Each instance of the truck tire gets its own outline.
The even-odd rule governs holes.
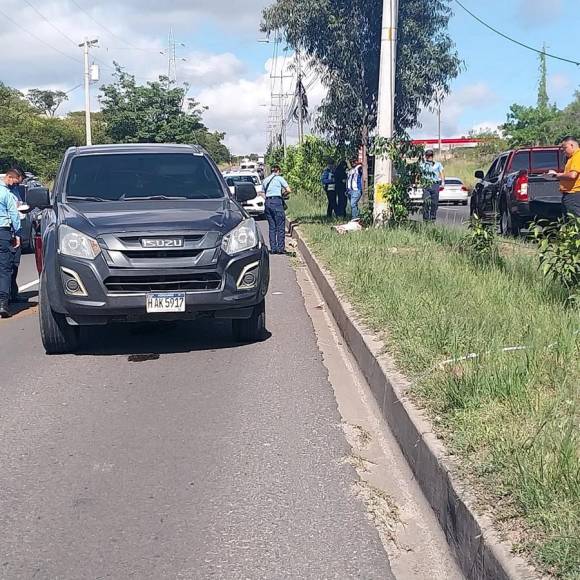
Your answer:
[[[255,306],[252,315],[249,319],[237,320],[232,320],[232,325],[234,337],[240,342],[247,343],[258,342],[264,340],[266,335],[266,322],[265,301],[262,301],[261,303]]]
[[[521,229],[521,225],[519,219],[510,212],[508,207],[506,203],[504,202],[501,207],[500,222],[500,230],[502,235],[516,237],[520,235]]]
[[[80,331],[79,327],[70,326],[67,322],[64,315],[54,312],[51,308],[46,287],[46,283],[41,279],[39,297],[39,309],[40,331],[43,345],[48,355],[57,354],[65,354],[73,352],[78,348],[80,335]]]

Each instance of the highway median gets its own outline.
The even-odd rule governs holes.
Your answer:
[[[445,445],[446,469],[469,490],[470,506],[481,516],[492,519],[495,534],[516,554],[535,564],[537,573],[565,579],[576,578],[580,567],[580,475],[578,421],[578,386],[580,382],[580,311],[566,300],[566,291],[539,273],[537,252],[530,243],[514,241],[499,244],[500,259],[482,263],[465,252],[465,232],[444,227],[415,224],[338,235],[322,216],[320,203],[299,194],[290,203],[290,219],[308,249],[331,278],[339,297],[353,307],[353,314],[380,344],[379,352],[385,352],[405,378],[404,397],[425,413],[434,434]]]

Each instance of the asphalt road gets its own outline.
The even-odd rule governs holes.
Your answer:
[[[460,228],[466,228],[469,221],[470,213],[469,206],[440,205],[438,210],[437,219],[437,223],[443,224],[448,226]],[[415,220],[422,220],[422,214],[420,210],[414,217]]]
[[[273,578],[393,578],[383,545],[361,502],[352,494],[357,473],[341,460],[349,453],[333,391],[289,258],[274,257],[268,309],[270,339],[260,344],[245,346],[233,344],[228,325],[204,323],[96,330],[86,333],[80,354],[47,358],[41,346],[34,308],[0,323],[0,367],[2,371],[0,421],[0,578],[12,579],[136,578],[140,579]],[[25,287],[36,279],[32,256],[26,256],[21,270],[20,285]],[[144,355],[137,362],[130,362],[130,355]]]

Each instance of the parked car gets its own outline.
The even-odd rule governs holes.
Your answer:
[[[261,340],[265,333],[265,298],[269,283],[269,258],[266,244],[254,221],[240,205],[257,194],[251,184],[236,184],[233,197],[214,163],[198,146],[146,144],[71,148],[67,151],[56,178],[54,189],[36,188],[28,191],[28,204],[43,210],[39,300],[40,332],[46,352],[50,354],[74,351],[79,341],[79,327],[144,321],[189,320],[199,318],[230,319],[237,340],[247,342]]]
[[[561,170],[565,164],[563,153],[556,147],[533,147],[507,151],[496,158],[487,172],[477,171],[474,176],[481,181],[475,186],[471,199],[471,215],[476,214],[486,223],[499,223],[501,233],[505,235],[519,235],[522,230],[527,228],[531,222],[537,219],[556,219],[562,215],[561,196],[558,179],[547,174],[551,170]]]
[[[469,191],[462,181],[462,180],[456,177],[449,177],[445,179],[445,185],[440,188],[440,203],[451,203],[455,205],[468,205],[469,199]],[[419,205],[423,203],[423,188],[413,187],[409,193],[410,200],[414,204]]]
[[[245,201],[243,205],[244,209],[253,216],[262,216],[265,212],[265,198],[263,191],[262,182],[258,173],[252,172],[241,171],[239,172],[230,172],[224,173],[224,177],[232,195],[237,184],[252,184],[256,190],[256,195],[253,199]]]

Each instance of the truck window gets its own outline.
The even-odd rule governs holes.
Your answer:
[[[530,155],[529,151],[518,151],[514,156],[511,165],[511,172],[518,172],[523,170],[528,171],[530,170]]]
[[[225,197],[218,177],[205,157],[180,153],[129,153],[127,154],[84,155],[73,158],[68,174],[66,185],[66,195],[79,198],[94,197],[112,201],[159,196],[188,199],[217,199]]]
[[[497,166],[498,166],[499,159],[496,159],[492,164],[485,177],[486,181],[492,178],[496,175]]]
[[[544,172],[552,169],[555,170],[559,168],[559,161],[558,152],[555,148],[550,150],[532,150],[531,155],[531,172]]]
[[[496,168],[496,172],[495,177],[498,177],[502,175],[506,166],[507,162],[509,158],[509,155],[503,155],[499,160]]]

